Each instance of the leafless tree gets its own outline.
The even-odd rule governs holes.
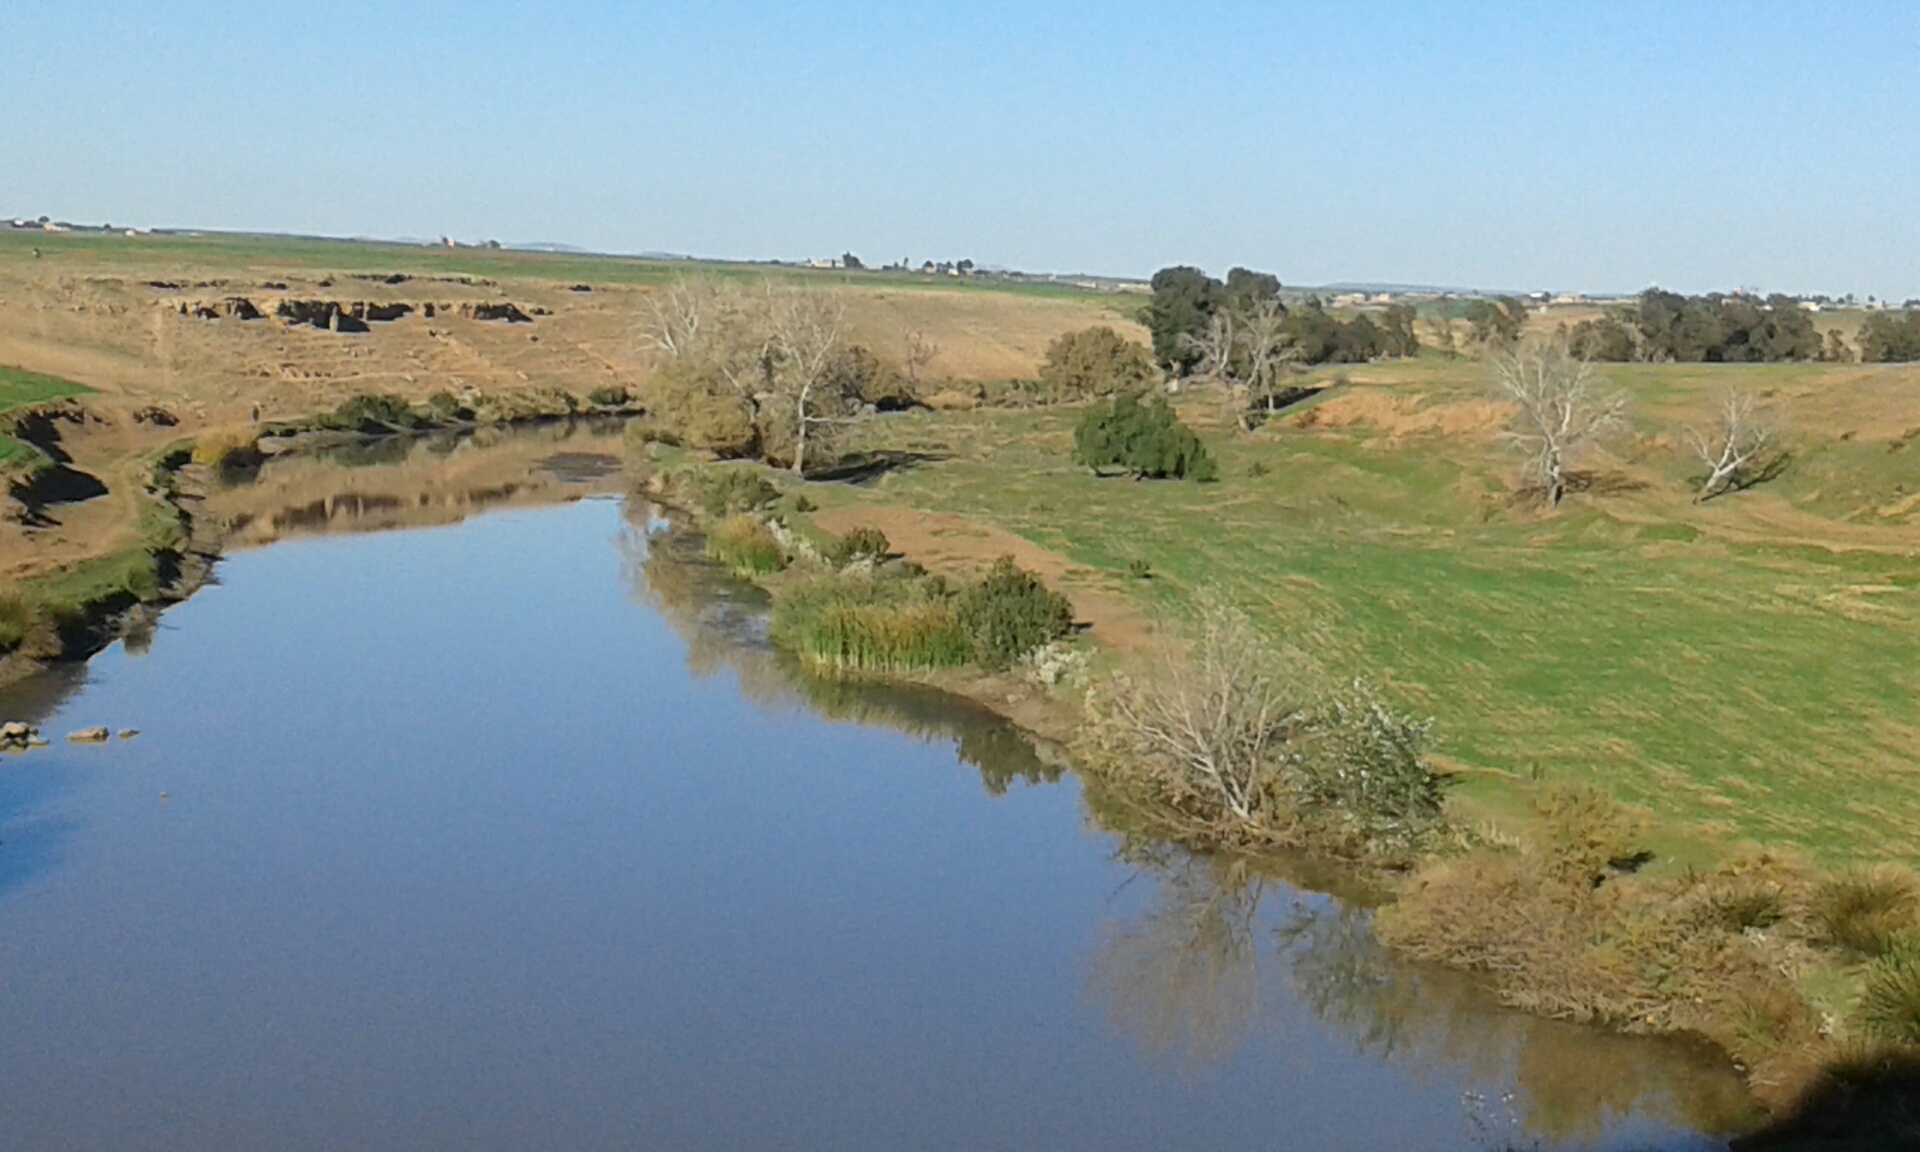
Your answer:
[[[720,302],[718,289],[710,281],[675,279],[662,290],[648,293],[643,299],[637,344],[671,359],[692,354],[700,347],[704,328],[708,329],[704,334],[711,338],[710,324]]]
[[[1625,413],[1624,396],[1603,393],[1589,362],[1572,354],[1564,338],[1530,341],[1489,353],[1496,393],[1515,407],[1505,438],[1525,454],[1528,479],[1545,491],[1555,506],[1564,498],[1569,462],[1621,423]]]
[[[1231,383],[1231,372],[1236,346],[1234,315],[1231,309],[1221,308],[1211,316],[1206,332],[1197,336],[1190,333],[1183,336],[1183,343],[1200,356],[1196,374],[1204,378]]]
[[[1429,342],[1448,360],[1458,359],[1459,349],[1453,321],[1443,313],[1435,312],[1428,317],[1426,323],[1429,333]]]
[[[1690,427],[1685,431],[1689,445],[1710,471],[1696,494],[1696,501],[1703,502],[1728,490],[1742,479],[1773,442],[1777,431],[1766,418],[1753,394],[1748,392],[1728,392],[1723,398],[1712,425],[1704,431]]]
[[[1248,387],[1254,396],[1263,399],[1269,415],[1274,411],[1288,367],[1301,357],[1302,350],[1285,329],[1286,316],[1284,308],[1277,299],[1264,298],[1255,302],[1240,322],[1238,336],[1242,370]]]
[[[917,389],[921,381],[921,376],[943,349],[923,330],[913,329],[905,332],[904,341],[903,364],[909,384]]]
[[[792,290],[779,295],[772,312],[771,331],[777,351],[777,362],[772,377],[776,399],[784,410],[783,420],[791,420],[794,449],[791,468],[797,476],[805,473],[810,435],[827,431],[848,418],[848,397],[835,388],[830,369],[840,347],[845,318],[844,304],[837,296],[818,290]]]
[[[1210,798],[1239,822],[1257,823],[1259,811],[1279,796],[1294,741],[1304,735],[1311,721],[1312,692],[1297,671],[1276,665],[1275,652],[1261,641],[1244,615],[1221,604],[1204,605],[1197,642],[1188,658],[1148,684],[1121,685],[1110,702],[1110,714],[1118,723],[1124,743],[1160,762],[1176,778]]]

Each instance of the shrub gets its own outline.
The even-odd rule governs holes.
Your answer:
[[[709,532],[705,545],[706,554],[740,575],[763,575],[778,572],[785,566],[785,555],[766,525],[749,515],[741,514],[722,521]]]
[[[402,397],[385,394],[362,394],[350,398],[339,405],[324,421],[328,426],[340,429],[370,433],[408,430],[418,426],[422,422]]]
[[[588,404],[603,408],[616,408],[625,406],[631,400],[628,390],[622,386],[610,386],[590,390],[587,395]]]
[[[838,575],[816,580],[783,593],[776,602],[769,632],[776,643],[816,668],[844,673],[900,672],[959,666],[967,661],[970,647],[960,628],[955,602],[942,585],[928,581]]]
[[[16,592],[0,593],[0,653],[10,652],[20,646],[33,629],[36,621],[36,615],[32,604]]]
[[[1035,576],[1019,568],[1009,555],[997,560],[987,576],[962,594],[959,605],[959,621],[973,659],[985,668],[997,670],[1007,668],[1027,653],[1071,632],[1073,621],[1071,604],[1065,597],[1046,588]]]
[[[473,420],[474,412],[451,392],[441,390],[433,393],[426,398],[428,417],[433,423],[448,424]]]
[[[258,434],[250,428],[208,430],[195,439],[190,458],[194,464],[223,468],[244,466],[257,458]]]
[[[1365,683],[1356,683],[1346,697],[1332,700],[1317,723],[1318,748],[1299,762],[1297,787],[1304,814],[1316,809],[1360,833],[1366,840],[1410,844],[1427,836],[1441,824],[1442,781],[1422,756],[1434,721],[1397,714],[1379,700]]]
[[[1920,1045],[1920,944],[1902,938],[1867,968],[1858,1009],[1859,1018],[1869,1032],[1881,1039],[1903,1045]]]
[[[1136,558],[1128,561],[1127,572],[1130,578],[1137,580],[1147,580],[1152,578],[1151,564],[1145,560]]]
[[[889,555],[891,544],[883,531],[870,526],[859,526],[850,530],[832,545],[828,552],[828,559],[837,566],[844,566],[859,560],[882,561]]]
[[[757,471],[736,466],[695,472],[693,481],[701,509],[710,517],[719,518],[758,510],[775,502],[781,495],[780,490]]]
[[[1099,326],[1060,335],[1050,343],[1039,375],[1046,394],[1054,400],[1075,400],[1143,391],[1156,381],[1159,375],[1147,349],[1122,337],[1110,327]]]
[[[752,405],[712,367],[685,360],[672,360],[663,365],[650,380],[645,397],[650,417],[662,432],[688,447],[724,457],[750,457],[759,443]]]
[[[1618,804],[1604,791],[1587,785],[1568,785],[1552,788],[1539,798],[1534,806],[1541,825],[1540,840],[1547,878],[1578,887],[1596,887],[1611,869],[1637,858],[1640,837],[1644,834],[1644,821]]]
[[[1205,482],[1217,478],[1217,465],[1192,430],[1180,423],[1163,397],[1146,406],[1130,395],[1120,395],[1111,402],[1088,409],[1075,428],[1073,460],[1100,473],[1103,468],[1117,468],[1136,476],[1154,478],[1184,478]]]
[[[1851,871],[1825,879],[1814,888],[1810,901],[1813,925],[1820,942],[1854,953],[1871,956],[1885,952],[1895,941],[1915,930],[1920,907],[1920,889],[1911,873],[1891,866]]]
[[[900,411],[914,407],[918,401],[907,378],[898,368],[863,345],[851,345],[837,352],[827,370],[830,378],[830,387],[880,411]]]

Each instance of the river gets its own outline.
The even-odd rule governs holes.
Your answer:
[[[1119,836],[1094,824],[1058,759],[973,705],[923,692],[856,689],[798,678],[764,647],[758,598],[702,566],[658,514],[597,468],[609,445],[546,435],[492,448],[445,444],[344,463],[278,459],[224,496],[236,543],[210,584],[141,636],[0,696],[0,713],[42,722],[55,746],[0,761],[0,1129],[19,1149],[1268,1149],[1721,1148],[1719,1133],[1750,1118],[1737,1078],[1724,1062],[1682,1044],[1616,1037],[1501,1011],[1464,978],[1398,965],[1371,944],[1365,911],[1241,866]],[[92,724],[140,730],[136,739],[82,747],[58,738]]]

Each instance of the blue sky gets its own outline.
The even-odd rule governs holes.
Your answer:
[[[1920,296],[1920,3],[1212,3],[360,4],[52,4],[11,0],[0,14],[0,212],[118,223],[570,243],[617,251],[663,250],[739,259],[858,253],[869,261],[962,257],[1028,269],[1143,274],[1170,262],[1267,268],[1296,285],[1346,280],[1609,291],[1730,288]]]

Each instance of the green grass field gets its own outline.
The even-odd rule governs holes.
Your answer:
[[[413,275],[458,275],[507,280],[518,279],[636,285],[661,284],[683,277],[797,280],[816,283],[964,292],[1002,292],[1045,298],[1083,298],[1110,295],[1063,282],[1031,282],[930,276],[907,272],[845,271],[763,263],[717,262],[588,254],[457,248],[303,237],[205,232],[134,236],[94,233],[48,233],[0,231],[0,259],[32,259],[32,251],[77,272],[109,275],[126,268],[164,267],[213,271],[269,268],[343,274],[404,272]]]
[[[1661,816],[1668,850],[1683,857],[1745,839],[1801,845],[1829,863],[1890,857],[1920,863],[1920,567],[1905,549],[1842,552],[1791,543],[1746,543],[1707,529],[1759,493],[1727,496],[1707,522],[1685,496],[1686,462],[1657,444],[1666,409],[1725,381],[1688,367],[1637,367],[1614,374],[1643,414],[1634,473],[1646,490],[1577,498],[1554,515],[1514,506],[1507,493],[1514,462],[1491,439],[1430,432],[1391,438],[1370,427],[1270,428],[1236,437],[1215,426],[1202,432],[1222,463],[1217,485],[1099,479],[1068,464],[1072,411],[905,415],[870,424],[865,435],[890,447],[953,453],[954,459],[895,474],[867,491],[832,491],[822,503],[881,501],[986,518],[1114,578],[1160,610],[1177,614],[1196,590],[1214,585],[1342,672],[1378,678],[1399,701],[1440,719],[1441,753],[1469,770],[1459,789],[1471,806],[1496,817],[1519,809],[1533,781],[1595,780]],[[1804,443],[1796,467],[1776,483],[1791,509],[1822,509],[1838,473],[1863,486],[1899,487],[1883,468],[1912,466],[1904,452]],[[1391,369],[1396,388],[1453,399],[1483,397],[1477,367],[1429,361]],[[1120,580],[1134,559],[1149,563],[1154,580]]]
[[[0,415],[20,406],[86,393],[89,389],[69,381],[0,365]],[[0,432],[0,468],[8,468],[30,459],[36,454],[34,449],[9,435]]]

